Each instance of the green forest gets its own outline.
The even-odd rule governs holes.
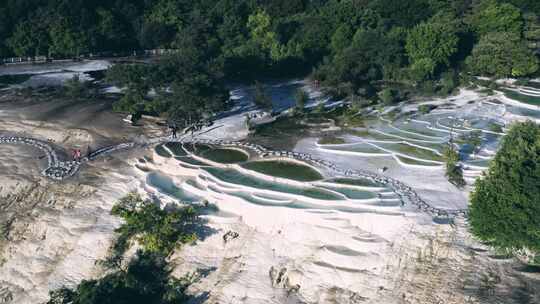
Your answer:
[[[69,0],[8,0],[0,2],[0,57],[19,56],[46,56],[50,58],[74,58],[90,54],[110,54],[157,48],[173,50],[174,54],[158,66],[138,65],[119,65],[109,73],[108,78],[111,82],[128,88],[127,93],[117,105],[118,110],[134,112],[147,111],[194,121],[223,109],[228,96],[223,79],[252,81],[266,77],[310,76],[336,97],[346,97],[361,103],[376,99],[387,103],[405,99],[404,92],[392,87],[405,86],[419,93],[444,95],[450,93],[470,76],[505,77],[526,77],[536,75],[539,69],[538,56],[540,49],[540,2],[535,0],[221,0]],[[157,91],[159,97],[148,101],[145,96],[151,87]],[[175,100],[190,100],[186,104],[178,105]]]

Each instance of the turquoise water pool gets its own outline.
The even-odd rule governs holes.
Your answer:
[[[205,168],[206,171],[216,178],[218,183],[220,180],[232,184],[243,185],[254,188],[270,190],[272,191],[286,193],[324,200],[344,200],[344,198],[329,191],[308,186],[306,187],[297,187],[276,182],[273,182],[244,174],[232,169],[210,168]]]

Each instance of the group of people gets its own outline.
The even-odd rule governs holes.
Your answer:
[[[213,121],[209,120],[205,122],[199,122],[189,127],[185,130],[186,133],[189,132],[193,135],[194,132],[199,131],[204,127],[209,127],[213,125]],[[178,128],[176,124],[172,124],[168,126],[171,131],[171,137],[176,140],[177,136]]]
[[[80,161],[81,157],[82,157],[81,150],[79,149],[75,149],[73,150],[72,151],[72,157],[74,161]]]

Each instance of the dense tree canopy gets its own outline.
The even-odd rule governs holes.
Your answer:
[[[516,7],[507,3],[498,3],[495,1],[483,1],[476,9],[477,11],[473,17],[473,22],[472,24],[475,31],[480,35],[484,35],[491,32],[507,32],[518,36],[522,33],[524,22],[523,23],[522,12]]]
[[[498,247],[508,249],[518,249],[527,248],[540,253],[540,127],[531,121],[515,125],[504,138],[500,149],[490,166],[487,176],[478,180],[471,197],[470,216],[470,221],[473,233],[482,239],[489,242]]]
[[[7,0],[0,3],[0,56],[33,56],[44,55],[56,58],[76,57],[82,54],[103,52],[107,54],[152,48],[164,48],[177,50],[169,61],[147,71],[142,67],[117,68],[108,79],[125,89],[125,97],[115,105],[119,110],[160,113],[187,122],[200,119],[224,108],[227,99],[223,79],[252,81],[264,77],[305,75],[310,74],[332,93],[344,97],[358,96],[376,102],[386,84],[392,83],[429,93],[448,94],[459,84],[465,74],[524,77],[538,73],[537,59],[540,52],[540,6],[536,0],[317,0],[147,0],[141,1],[119,0]],[[138,83],[123,79],[117,71],[139,75],[143,79]],[[148,90],[156,91],[156,98],[148,98]]]
[[[487,34],[481,38],[480,42],[475,46],[470,57],[466,61],[468,66],[475,74],[499,77],[520,77],[530,75],[538,70],[538,58],[528,49],[526,44],[512,33],[502,32],[493,32]]]
[[[431,23],[423,23],[418,25],[409,32],[406,43],[406,47],[407,53],[412,63],[413,70],[420,70],[422,73],[416,78],[422,79],[433,74],[438,66],[448,66],[450,62],[450,58],[457,50],[458,42],[458,38],[454,31],[451,24]]]

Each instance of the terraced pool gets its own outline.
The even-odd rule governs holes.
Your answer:
[[[209,160],[220,163],[229,164],[244,162],[248,160],[249,158],[248,154],[234,149],[220,148],[216,148],[214,149],[208,149],[200,153],[200,156]]]
[[[254,161],[242,165],[245,169],[252,170],[264,174],[275,177],[279,177],[299,181],[312,181],[321,180],[323,177],[318,171],[308,166],[293,162],[283,161]]]
[[[173,156],[162,146],[164,145],[159,145],[155,147],[155,151],[159,156],[167,158],[171,158]]]
[[[200,161],[191,157],[186,156],[184,157],[176,157],[176,159],[180,161],[191,165],[198,166],[208,166],[208,164]]]
[[[524,103],[532,105],[540,106],[540,97],[531,96],[523,94],[510,90],[503,89],[505,96],[511,99]]]
[[[233,169],[207,168],[204,170],[206,171],[215,178],[217,183],[220,181],[241,186],[243,185],[248,187],[285,193],[304,196],[316,199],[325,200],[341,200],[345,199],[341,196],[325,190],[307,186],[305,187],[298,187],[269,181],[259,178],[243,174]]]
[[[173,152],[175,156],[186,156],[187,154],[187,152],[182,148],[182,144],[178,142],[169,142],[164,145],[169,149],[169,150]]]
[[[379,188],[380,187],[384,187],[384,185],[379,184],[373,181],[367,179],[353,178],[332,178],[325,181],[332,183],[335,183],[349,185],[367,187],[375,187]]]
[[[200,198],[192,194],[187,192],[180,188],[175,185],[171,178],[161,173],[157,172],[152,172],[147,175],[146,183],[158,189],[159,191],[177,199],[182,202],[196,202],[200,200]]]
[[[397,158],[402,162],[409,165],[417,165],[431,167],[437,167],[442,165],[440,164],[429,162],[425,162],[418,160],[406,157],[399,155],[394,156]]]
[[[347,198],[357,200],[363,200],[376,198],[377,196],[374,192],[357,190],[356,189],[341,187],[334,187],[325,185],[321,187],[329,190],[340,193],[346,196]]]
[[[402,143],[377,143],[377,146],[387,150],[409,156],[427,160],[438,161],[443,161],[442,157],[433,151],[429,150]]]
[[[360,142],[355,144],[341,145],[322,146],[323,149],[328,150],[346,152],[353,152],[371,154],[379,154],[381,155],[390,154],[378,148],[371,144]]]

